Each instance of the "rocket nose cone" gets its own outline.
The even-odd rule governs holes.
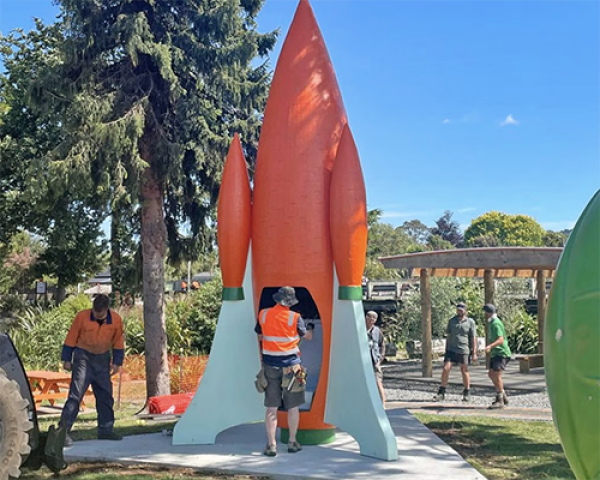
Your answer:
[[[332,242],[332,247],[336,270],[341,286],[360,286],[365,263],[367,240],[367,219],[365,187],[357,149],[350,128],[346,125],[343,131],[335,161],[331,184],[330,221]]]
[[[241,287],[244,275],[250,238],[251,220],[251,193],[246,164],[239,136],[236,134],[233,139],[225,163],[219,197],[217,215],[217,236],[222,272],[223,284],[225,288],[236,288]]]

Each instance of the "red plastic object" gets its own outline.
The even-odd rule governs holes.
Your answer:
[[[148,406],[150,414],[170,414],[175,415],[184,413],[191,401],[194,395],[192,392],[187,394],[169,395],[164,396],[152,397],[149,400]]]

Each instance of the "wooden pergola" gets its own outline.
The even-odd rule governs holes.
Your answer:
[[[518,277],[537,278],[537,289],[539,344],[538,351],[543,354],[543,335],[546,312],[546,279],[553,277],[563,248],[525,247],[494,247],[492,248],[473,248],[424,252],[379,258],[385,268],[408,270],[411,276],[420,277],[421,312],[422,330],[423,377],[432,377],[432,351],[431,287],[430,277],[460,277],[483,278],[485,303],[494,303],[494,278],[503,278]]]

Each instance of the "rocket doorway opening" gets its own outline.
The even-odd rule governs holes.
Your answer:
[[[290,309],[299,313],[306,324],[313,323],[315,327],[313,331],[313,337],[311,341],[301,341],[300,346],[302,365],[307,369],[306,400],[305,404],[300,407],[300,411],[310,411],[312,404],[312,400],[318,386],[322,361],[323,349],[323,333],[320,315],[317,307],[309,291],[303,287],[293,287],[299,303]],[[262,290],[259,306],[259,311],[265,308],[273,307],[276,303],[272,296],[278,291],[280,287],[267,287]]]

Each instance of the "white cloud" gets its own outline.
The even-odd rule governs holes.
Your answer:
[[[500,125],[502,127],[510,125],[519,125],[520,122],[514,118],[512,114],[509,114],[506,118],[506,119],[501,122]]]
[[[447,118],[443,120],[442,123],[443,124],[447,124],[451,123],[450,119]]]
[[[474,207],[465,207],[467,208],[463,208],[456,210],[456,213],[466,213],[471,212],[476,210],[476,208]]]

